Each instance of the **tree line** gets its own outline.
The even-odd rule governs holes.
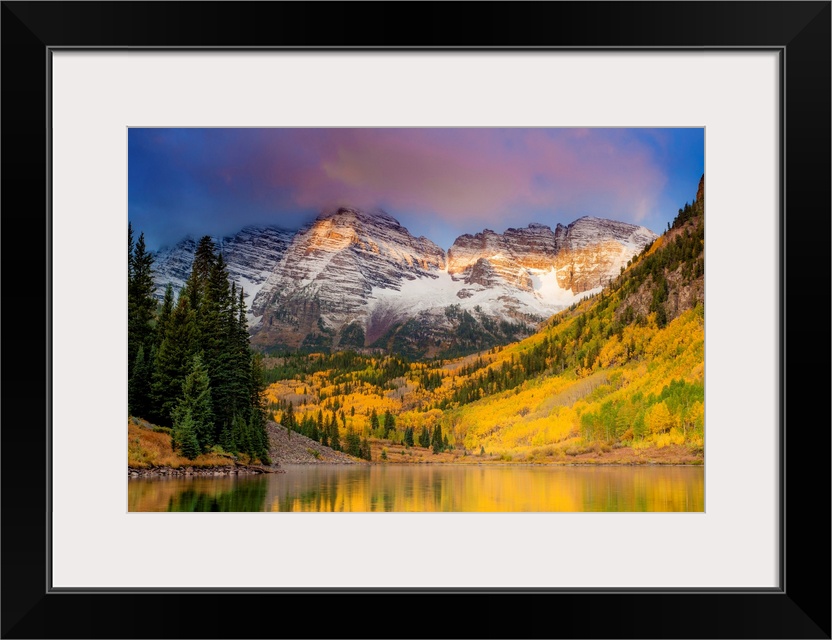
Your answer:
[[[190,459],[217,447],[229,453],[244,454],[268,463],[268,438],[266,430],[266,413],[262,395],[265,386],[260,356],[251,349],[245,314],[244,291],[230,280],[226,263],[209,236],[204,236],[198,243],[190,275],[175,301],[172,286],[168,284],[161,304],[154,298],[153,257],[146,247],[143,232],[134,243],[133,228],[128,225],[128,409],[130,414],[171,429],[174,447]]]

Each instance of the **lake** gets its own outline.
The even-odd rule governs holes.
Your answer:
[[[128,479],[128,511],[188,511],[241,512],[245,511],[298,512],[654,512],[704,511],[704,468],[700,466],[627,466],[575,467],[532,465],[426,465],[321,465],[284,465],[286,473],[232,477],[193,477],[138,479]]]

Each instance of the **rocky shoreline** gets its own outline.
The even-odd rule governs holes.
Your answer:
[[[228,476],[269,474],[274,473],[286,473],[280,468],[255,465],[228,465],[215,467],[182,467],[178,468],[168,467],[150,467],[144,468],[128,467],[128,477],[133,478],[160,477]]]

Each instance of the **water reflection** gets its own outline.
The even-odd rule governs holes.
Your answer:
[[[128,486],[128,511],[212,512],[246,512],[266,510],[265,505],[268,487],[267,478],[263,476],[235,477],[201,477],[146,479],[131,480]]]
[[[287,473],[252,477],[138,479],[129,481],[129,511],[253,511],[338,512],[573,512],[704,511],[704,469],[700,467],[568,467],[472,465],[300,465],[284,467]]]

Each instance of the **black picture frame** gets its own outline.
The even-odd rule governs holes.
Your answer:
[[[2,297],[4,302],[2,380],[2,563],[2,638],[184,638],[277,637],[302,633],[302,637],[830,638],[830,430],[828,369],[830,302],[830,2],[751,2],[338,3],[248,2],[2,2],[2,59]],[[447,590],[270,592],[218,590],[202,592],[56,592],[50,588],[48,558],[50,481],[49,430],[84,417],[63,415],[48,402],[51,385],[61,384],[49,376],[49,267],[53,238],[49,238],[49,51],[62,48],[157,48],[461,48],[470,50],[543,48],[668,49],[766,49],[779,51],[783,84],[781,99],[781,292],[781,584],[772,590],[506,590],[458,591]]]

